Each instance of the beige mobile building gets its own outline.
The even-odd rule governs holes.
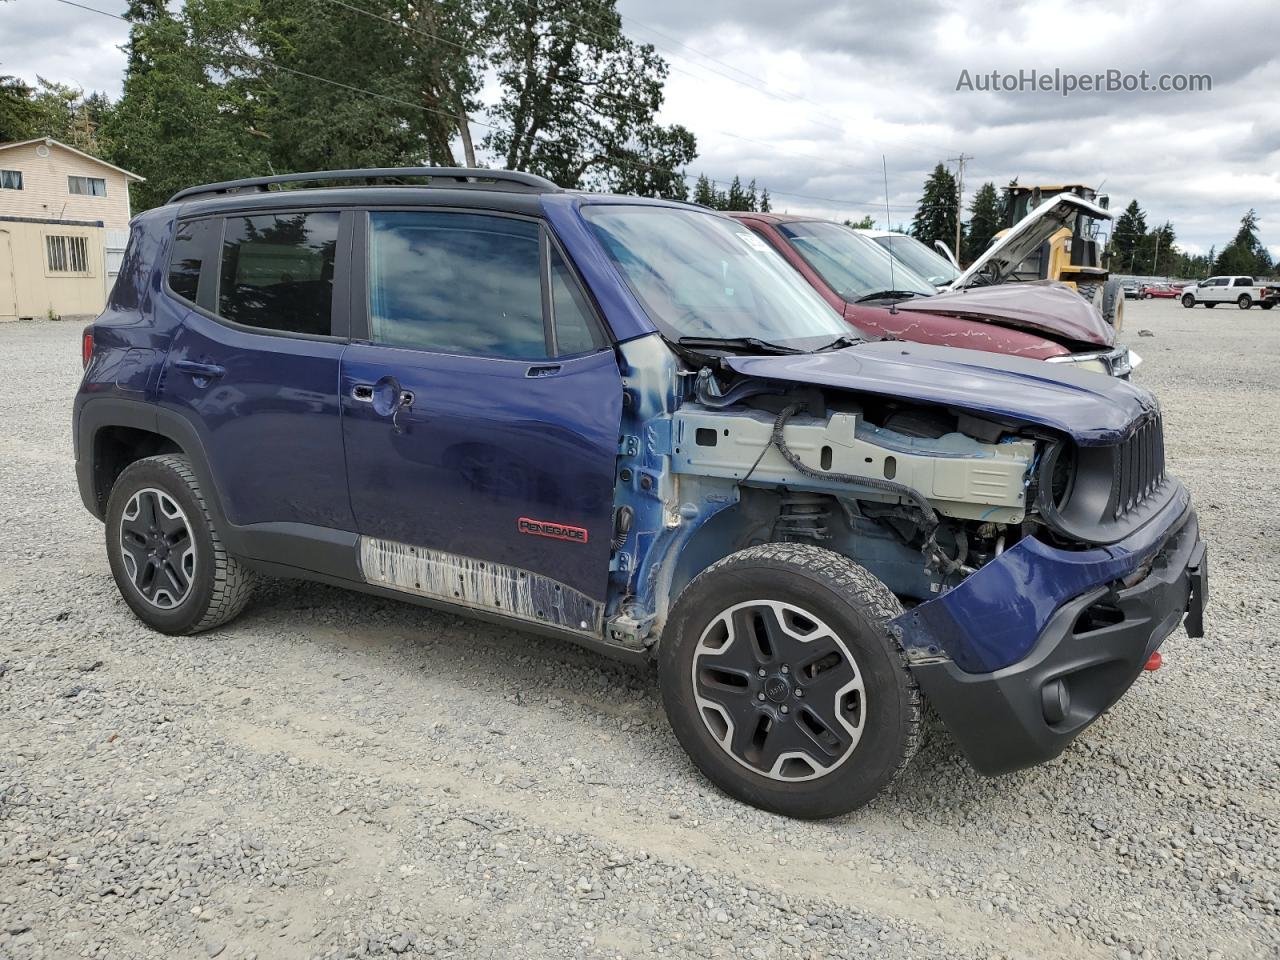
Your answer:
[[[0,144],[0,321],[43,316],[95,315],[103,309],[127,242],[130,211],[129,185],[144,179],[59,141],[46,138]]]

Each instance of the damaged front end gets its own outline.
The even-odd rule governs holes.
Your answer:
[[[770,541],[812,542],[855,560],[883,581],[908,609],[891,626],[918,680],[975,766],[991,774],[1050,758],[1123,694],[1152,653],[1191,609],[1187,630],[1196,636],[1207,583],[1204,550],[1186,490],[1165,472],[1160,413],[1148,394],[1121,382],[1011,360],[1003,371],[954,351],[881,342],[828,353],[765,357],[727,356],[695,366],[683,362],[656,336],[623,344],[624,428],[620,443],[610,640],[627,647],[645,647],[660,633],[668,606],[698,571],[740,549]]]

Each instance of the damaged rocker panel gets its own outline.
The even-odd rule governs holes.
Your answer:
[[[363,576],[370,583],[468,608],[502,614],[508,617],[598,637],[602,631],[603,605],[578,591],[551,578],[509,565],[459,556],[441,551],[368,537],[360,537],[360,557]]]

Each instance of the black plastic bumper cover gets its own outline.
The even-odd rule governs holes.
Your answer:
[[[1208,594],[1208,570],[1205,544],[1200,540],[1197,519],[1193,513],[1153,561],[1149,575],[1129,589],[1115,584],[1089,591],[1058,609],[1025,659],[993,673],[965,673],[949,661],[914,664],[912,670],[920,686],[973,766],[984,775],[998,775],[1052,759],[1125,693],[1136,680],[1150,656],[1184,619],[1189,636],[1203,636],[1203,612]]]

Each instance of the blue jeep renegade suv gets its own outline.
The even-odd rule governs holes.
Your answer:
[[[85,331],[85,376],[74,407],[77,472],[85,506],[104,523],[111,570],[129,607],[155,630],[186,635],[225,624],[245,606],[255,574],[312,579],[488,618],[657,665],[666,709],[678,738],[705,775],[739,799],[795,817],[831,816],[867,802],[905,766],[916,746],[924,693],[977,769],[994,774],[1050,759],[1123,694],[1171,631],[1201,635],[1208,566],[1187,490],[1165,471],[1161,411],[1145,390],[1113,378],[1006,357],[892,341],[863,342],[781,259],[738,223],[689,204],[563,191],[539,177],[502,171],[410,168],[271,177],[195,187],[137,218],[107,311]]]

